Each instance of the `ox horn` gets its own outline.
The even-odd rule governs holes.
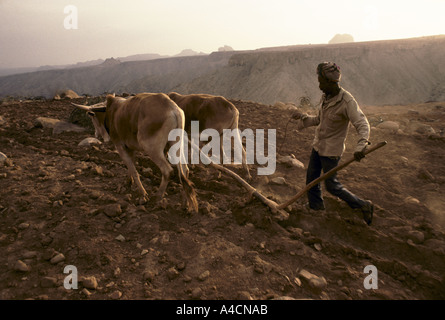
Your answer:
[[[87,111],[91,111],[91,107],[90,106],[82,105],[74,103],[70,103],[73,105],[83,110]]]
[[[105,112],[106,110],[105,102],[100,102],[102,103],[98,103],[91,106],[89,106],[91,111],[96,112]]]
[[[90,106],[82,105],[74,103],[70,103],[73,105],[81,109],[86,111],[99,112],[104,112],[106,111],[106,107],[104,102],[102,102]]]

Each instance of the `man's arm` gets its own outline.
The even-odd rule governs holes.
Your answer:
[[[355,128],[359,137],[356,148],[355,147],[354,155],[358,161],[365,156],[362,153],[365,149],[368,144],[369,146],[370,128],[369,123],[366,117],[355,100],[353,100],[348,102],[346,110],[347,115],[350,121]],[[360,153],[357,156],[356,153]]]
[[[298,120],[297,125],[297,130],[301,130],[308,127],[312,126],[316,126],[320,123],[320,119],[319,115],[315,116],[310,116],[304,113],[296,112],[292,115],[292,119]]]

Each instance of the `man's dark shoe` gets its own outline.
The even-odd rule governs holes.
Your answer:
[[[372,202],[370,201],[366,201],[366,203],[361,209],[361,210],[363,214],[363,218],[368,225],[371,225],[373,218],[374,206]]]

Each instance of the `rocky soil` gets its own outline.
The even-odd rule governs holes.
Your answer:
[[[68,100],[8,101],[0,105],[0,266],[0,299],[70,299],[165,299],[354,299],[445,299],[445,293],[445,137],[445,102],[405,106],[363,107],[372,125],[371,142],[389,141],[386,146],[339,172],[339,179],[353,192],[374,202],[376,209],[372,226],[366,225],[360,213],[325,192],[327,212],[311,212],[304,208],[304,196],[290,207],[288,220],[278,221],[267,207],[231,178],[210,167],[198,165],[191,169],[191,179],[196,187],[200,208],[199,213],[189,215],[185,210],[177,175],[173,174],[164,203],[140,202],[134,187],[128,184],[126,168],[112,145],[88,143],[79,147],[80,141],[95,136],[90,127],[80,128],[67,123],[73,109]],[[271,106],[236,100],[234,104],[240,109],[240,129],[277,129],[277,148],[281,157],[274,176],[256,176],[257,166],[251,165],[252,185],[265,195],[281,203],[303,188],[308,160],[314,131],[313,127],[297,133],[294,122],[288,122],[291,111],[285,106]],[[152,195],[160,182],[160,172],[146,156],[139,154],[137,166],[147,190]],[[366,289],[367,275],[363,269],[372,264],[378,271],[377,289]],[[74,266],[78,273],[78,289],[66,289],[63,282],[71,273],[66,266]],[[349,158],[357,137],[351,129],[344,158]],[[230,167],[242,177],[242,167]],[[285,156],[299,160],[287,163]]]

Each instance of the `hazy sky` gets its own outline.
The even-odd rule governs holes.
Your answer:
[[[237,50],[246,50],[285,45],[327,43],[335,34],[349,33],[358,41],[393,39],[445,34],[445,0],[402,1],[386,0],[354,0],[168,0],[0,0],[0,68],[66,64],[103,58],[125,56],[143,53],[157,53],[165,55],[174,55],[187,48],[200,52],[211,53],[226,44]],[[74,10],[63,11],[69,4],[77,9],[77,29],[67,29],[66,26],[75,26]]]

